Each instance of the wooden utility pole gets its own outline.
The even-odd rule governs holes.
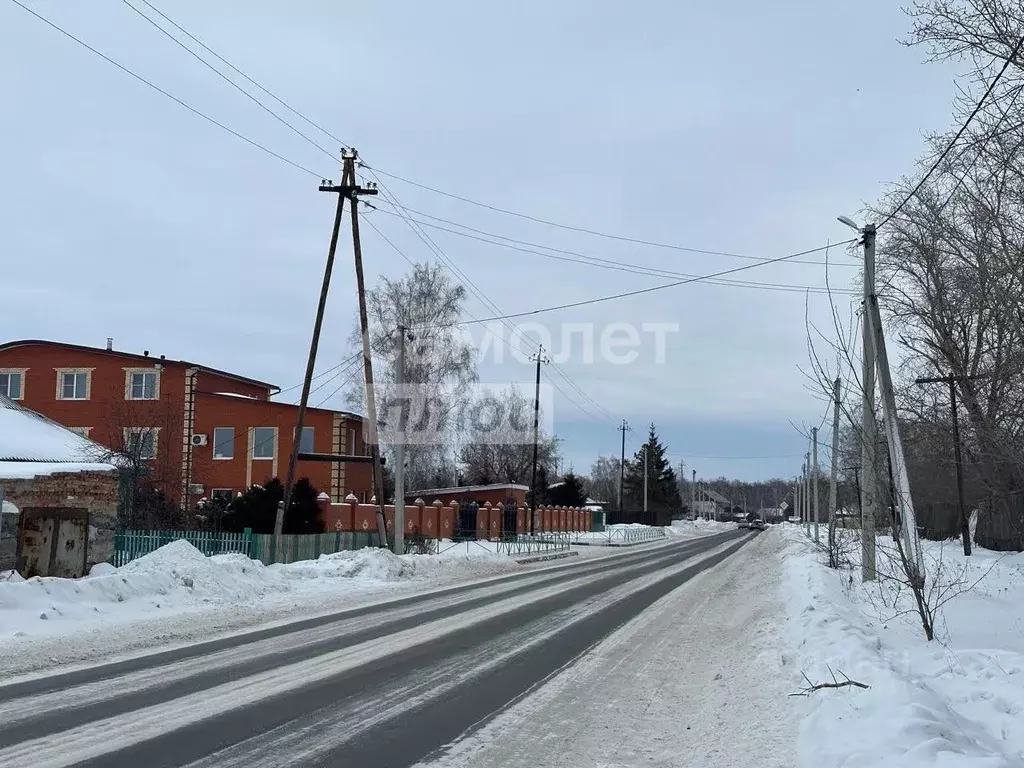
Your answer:
[[[283,500],[278,506],[275,524],[275,537],[282,534],[285,514],[289,508],[295,479],[295,473],[305,416],[315,364],[334,263],[345,199],[356,189],[353,166],[348,156],[343,154],[343,167],[341,185],[334,188],[328,180],[322,180],[319,191],[340,191],[337,204],[315,320],[294,432],[292,436],[292,445],[290,453]]]
[[[543,355],[544,349],[542,344],[531,359],[536,361],[536,371],[534,413],[533,444],[532,477],[530,492],[531,503],[530,508],[530,534],[534,534],[534,519],[537,506],[537,479],[539,436],[539,397],[541,364],[550,361]]]
[[[355,184],[355,164],[358,154],[353,150],[344,157],[351,181],[351,189],[338,191],[343,193],[347,191],[351,199],[351,214],[354,260],[356,273],[363,357],[364,381],[367,411],[367,419],[363,430],[370,445],[373,462],[373,482],[378,534],[381,547],[388,547],[388,542],[384,511],[384,499],[383,472],[380,451],[370,339],[358,214],[358,203],[360,194],[377,194],[376,185],[368,185],[365,189]]]

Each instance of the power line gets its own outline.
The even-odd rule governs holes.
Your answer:
[[[465,281],[469,288],[483,304],[497,314],[501,314],[500,308],[460,269],[455,264],[426,232],[415,227],[416,220],[411,217],[395,214],[400,216],[413,231],[451,273]],[[613,418],[609,412],[595,400],[584,392],[564,371],[553,365],[552,369],[558,372],[570,387],[600,412],[606,414],[607,418]],[[384,183],[379,183],[381,192],[397,210],[403,211],[407,210]],[[595,414],[590,412],[552,380],[552,384],[570,402],[590,418],[595,418]],[[507,321],[503,321],[503,325],[507,328],[512,336],[516,336],[528,344],[533,343]],[[397,253],[410,263],[411,261],[392,241],[384,236],[377,227],[373,227]],[[475,322],[482,322],[468,312]],[[505,344],[509,343],[499,336]],[[375,175],[371,168],[370,173]]]
[[[1024,36],[1022,36],[991,82],[979,101],[958,131],[940,155],[909,194],[903,199],[901,203],[878,224],[878,228],[885,226],[890,220],[900,213],[906,205],[920,190],[938,167],[949,154],[980,111],[1002,77],[1024,45]]]
[[[322,178],[322,175],[291,160],[222,123],[179,98],[90,45],[25,5],[19,0],[10,0],[17,6],[38,19],[50,27],[133,78],[181,106],[190,112],[255,148],[287,164],[316,178]]]
[[[178,39],[128,0],[121,1],[147,22],[234,88],[256,104],[264,111],[314,147],[332,159],[336,159],[335,154],[326,149],[265,105],[258,99],[231,79]],[[141,1],[165,18],[178,29],[209,51],[210,49],[157,10],[145,0]],[[252,82],[252,80],[228,63],[235,70]],[[216,57],[222,61],[227,62],[220,57]]]
[[[737,258],[750,258],[741,254],[708,250],[614,234],[577,226],[565,224],[485,203],[452,193],[373,167],[364,162],[363,166],[385,176],[421,189],[489,210],[553,227],[618,241],[658,248],[709,255],[726,256]]]
[[[565,309],[574,308],[658,291],[691,283],[703,281],[720,276],[750,269],[767,264],[783,261],[793,257],[822,251],[832,247],[857,242],[857,237],[848,240],[773,259],[755,264],[746,265],[710,274],[641,289],[576,302],[572,302],[554,306],[488,318],[481,320],[463,321],[462,324],[469,324],[477,322],[485,322],[529,316]]]
[[[525,246],[586,258],[613,264],[620,264],[621,262],[587,256],[578,252],[513,238],[479,229],[458,222],[404,206],[405,212],[447,224],[481,235],[498,239]],[[768,261],[762,257],[727,252],[685,248],[681,246],[677,250],[706,255],[721,256],[761,262]],[[790,263],[795,263],[824,266],[827,262],[819,261],[810,261],[794,260]],[[840,266],[859,267],[859,264],[851,262],[833,262],[828,266]],[[636,266],[642,268],[647,268],[642,265],[630,265],[626,266]],[[441,227],[434,227],[446,231],[452,231]],[[434,226],[423,222],[419,222],[427,226]]]
[[[343,141],[327,129],[291,106],[273,92],[251,77],[224,57],[208,46],[201,40],[173,20],[147,0],[141,0],[144,4],[189,38],[250,83],[274,100],[290,112],[314,128],[320,131],[341,146],[347,149],[351,149],[351,145]]]
[[[522,245],[534,245],[538,248],[545,248],[555,253],[550,253],[516,245],[520,241],[500,235],[489,235],[507,242],[497,242],[472,234],[409,218],[417,224],[492,245],[555,260],[581,264],[597,268],[656,277],[692,278],[700,276],[691,274],[600,258],[573,251],[528,243]],[[856,290],[838,288],[832,289],[822,286],[812,286],[797,284],[764,283],[739,280],[705,280],[711,284],[788,292],[837,293],[860,294]],[[402,217],[400,213],[377,209],[382,214]],[[771,260],[754,257],[743,257],[756,259],[758,263],[765,263]],[[825,262],[805,262],[791,262],[823,265]],[[452,222],[456,226],[464,227],[473,231],[478,231],[460,224]],[[855,266],[851,264],[840,264],[840,266]]]

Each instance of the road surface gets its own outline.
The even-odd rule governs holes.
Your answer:
[[[442,748],[474,732],[579,659],[602,640],[694,576],[738,551],[754,534],[737,531],[499,579],[400,600],[82,670],[0,686],[0,767],[56,768],[69,765],[135,767],[410,766],[439,754]]]

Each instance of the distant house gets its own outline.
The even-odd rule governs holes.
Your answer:
[[[702,488],[695,493],[695,512],[697,517],[709,517],[715,520],[731,519],[732,509],[732,502],[721,494],[706,488]]]
[[[189,511],[202,498],[226,502],[251,485],[285,474],[294,442],[298,406],[270,399],[282,390],[271,383],[190,361],[118,350],[109,338],[104,348],[41,340],[18,340],[0,344],[0,393],[122,454],[133,455],[145,470],[146,483]],[[306,412],[298,448],[303,455],[367,456],[361,415],[311,406]],[[300,460],[297,471],[338,504],[351,492],[364,502],[372,495],[372,465],[362,462]]]
[[[107,449],[45,417],[19,405],[4,395],[0,395],[0,542],[0,571],[16,567],[26,575],[48,575],[79,576],[94,563],[108,560],[113,553],[114,533],[117,524],[118,474]],[[22,553],[28,564],[15,562],[20,529],[23,541],[29,541],[39,552]]]
[[[497,484],[477,485],[422,489],[412,490],[405,493],[405,499],[407,503],[412,503],[419,497],[429,504],[438,499],[447,505],[451,501],[455,501],[461,504],[475,502],[481,506],[489,501],[494,507],[499,503],[507,505],[514,501],[517,506],[525,506],[529,486],[511,483]]]

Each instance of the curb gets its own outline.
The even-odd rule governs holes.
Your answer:
[[[566,558],[579,556],[577,551],[569,551],[568,552],[564,552],[521,559],[516,559],[515,562],[519,564],[526,564]]]

